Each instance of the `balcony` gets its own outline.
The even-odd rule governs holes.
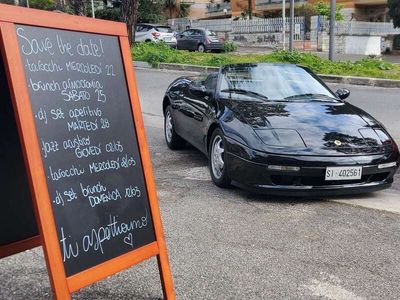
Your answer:
[[[220,3],[209,3],[207,6],[207,14],[209,14],[209,17],[214,17],[223,16],[227,14],[231,15],[231,4],[227,2],[224,2]]]
[[[256,9],[259,10],[274,10],[281,9],[282,5],[282,0],[256,0]],[[298,5],[303,3],[307,1],[303,0],[295,0],[295,5]],[[286,0],[286,7],[289,8],[290,2],[290,0]]]

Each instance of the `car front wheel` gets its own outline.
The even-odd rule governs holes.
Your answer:
[[[184,148],[186,142],[175,132],[174,123],[174,122],[171,111],[171,107],[169,106],[165,109],[164,128],[165,139],[168,147],[173,150],[176,150]]]
[[[230,186],[231,181],[229,177],[227,169],[226,152],[225,153],[226,146],[225,139],[221,130],[218,128],[213,132],[210,143],[209,150],[209,166],[212,179],[215,184],[220,187],[225,188]]]

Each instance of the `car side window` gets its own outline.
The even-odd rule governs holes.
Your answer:
[[[137,31],[140,32],[145,32],[149,30],[150,29],[149,26],[144,25],[140,25],[142,26],[138,27]]]
[[[218,76],[218,74],[210,74],[206,79],[204,82],[204,86],[206,87],[207,91],[214,93],[216,88]]]
[[[202,35],[202,31],[200,30],[195,30],[193,35],[198,35],[196,36]]]
[[[182,36],[186,37],[191,35],[193,31],[194,30],[186,30],[188,31],[184,31],[182,34]]]

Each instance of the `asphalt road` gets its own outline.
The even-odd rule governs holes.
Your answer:
[[[221,190],[210,182],[206,158],[193,148],[175,152],[168,150],[164,142],[160,104],[163,92],[170,81],[181,74],[137,70],[138,83],[152,158],[176,291],[178,299],[336,299],[340,300],[363,299],[398,299],[400,294],[400,214],[317,199],[297,199],[256,196],[237,189]],[[50,287],[41,249],[34,249],[0,261],[0,299],[50,299]],[[75,295],[74,299],[156,299],[162,296],[159,282],[155,258],[80,291]],[[394,111],[400,107],[395,102],[395,96],[398,90],[383,90],[352,88],[353,96],[359,94],[363,99],[354,100],[354,96],[349,101],[360,101],[386,118],[384,122],[392,132],[399,124]],[[386,101],[387,115],[382,105],[373,105],[373,101]],[[377,99],[369,99],[374,95],[378,95]]]

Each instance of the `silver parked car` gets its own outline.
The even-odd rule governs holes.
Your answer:
[[[177,44],[177,40],[175,34],[171,27],[164,25],[156,25],[144,23],[140,23],[136,25],[135,40],[137,42],[156,42],[163,41],[175,49]]]

